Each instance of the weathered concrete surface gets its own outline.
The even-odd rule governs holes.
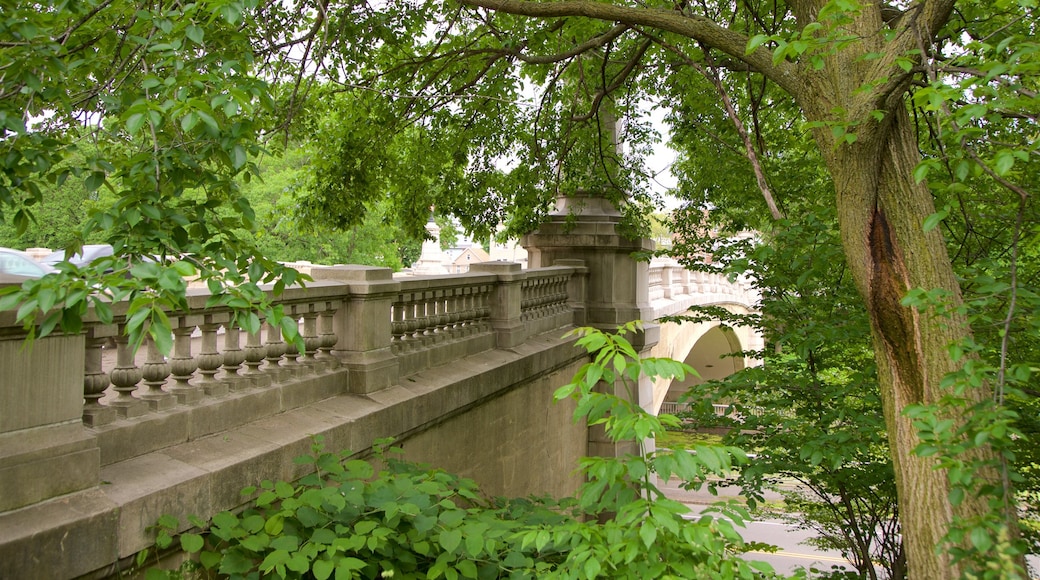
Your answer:
[[[568,405],[551,405],[551,392],[568,380],[585,355],[559,330],[532,338],[509,350],[491,350],[402,379],[400,384],[367,394],[339,394],[217,433],[103,465],[100,474],[102,485],[0,514],[0,579],[102,577],[124,572],[134,554],[150,546],[155,536],[147,529],[166,513],[186,523],[188,515],[207,515],[240,505],[239,489],[264,479],[296,479],[305,473],[292,459],[309,452],[314,435],[322,435],[329,450],[349,449],[363,455],[376,437],[401,437],[410,458],[448,468],[479,481],[489,494],[571,493],[579,483],[572,470],[586,449],[586,428],[572,423]],[[539,465],[539,473],[525,473],[524,466]],[[329,373],[326,380],[335,380],[343,373]],[[531,439],[535,431],[542,431],[537,441]]]
[[[527,359],[522,372],[538,373],[525,388],[493,394],[491,399],[463,413],[447,417],[439,423],[401,441],[407,459],[428,462],[435,456],[434,466],[475,479],[486,493],[497,496],[520,497],[531,495],[551,495],[557,497],[574,494],[583,481],[577,470],[580,459],[588,454],[587,445],[588,434],[583,425],[573,425],[574,403],[569,399],[553,404],[553,393],[558,387],[569,382],[586,360],[581,359],[545,373],[536,360]],[[427,386],[438,383],[470,384],[475,390],[482,378],[461,376],[465,371],[451,364],[417,375],[417,382]],[[516,445],[481,445],[481,441],[514,441]]]
[[[0,392],[0,512],[23,507],[48,498],[93,487],[97,483],[99,450],[95,440],[84,432],[82,425],[82,399],[65,397],[67,392],[83,392],[83,338],[79,336],[51,336],[26,344],[21,336],[9,337],[0,336],[0,373],[4,374]]]

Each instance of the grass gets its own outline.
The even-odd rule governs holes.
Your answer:
[[[656,438],[656,444],[658,448],[679,449],[687,449],[691,448],[695,445],[716,445],[721,444],[721,436],[714,434],[694,432],[695,431],[667,431]]]

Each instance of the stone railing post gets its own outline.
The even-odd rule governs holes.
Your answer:
[[[588,269],[586,304],[587,325],[610,331],[619,324],[639,319],[651,325],[653,314],[649,301],[649,264],[631,257],[633,253],[653,251],[654,245],[650,239],[627,239],[616,230],[621,220],[621,213],[606,199],[592,196],[560,197],[556,209],[537,231],[524,237],[521,242],[529,253],[529,268],[539,268],[554,265],[571,265],[566,260],[581,260]],[[655,333],[646,347],[656,343]]]
[[[497,348],[511,348],[524,342],[527,338],[526,328],[521,320],[522,282],[525,276],[519,263],[509,262],[484,262],[470,265],[470,272],[496,275],[498,279],[489,297],[489,318],[495,335]]]
[[[397,384],[399,373],[399,362],[391,351],[391,317],[392,305],[400,290],[400,283],[393,280],[391,269],[353,265],[312,268],[311,276],[316,280],[333,280],[349,283],[349,294],[344,300],[343,306],[336,311],[333,322],[335,335],[338,339],[332,352],[348,370],[349,392],[361,394],[370,393]]]
[[[100,481],[100,452],[96,437],[83,425],[86,336],[82,334],[70,335],[54,334],[25,343],[25,335],[20,324],[15,324],[13,311],[0,312],[0,430],[0,512],[13,510],[55,497],[97,486]],[[107,381],[97,369],[98,384]],[[96,342],[91,348],[99,354]]]
[[[673,275],[675,271],[675,268],[669,264],[662,269],[662,277],[661,282],[663,290],[663,297],[666,299],[671,299],[676,294],[673,289],[674,280]]]

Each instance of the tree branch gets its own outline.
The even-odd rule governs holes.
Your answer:
[[[519,50],[512,53],[518,59],[528,64],[551,64],[563,61],[574,57],[586,52],[600,47],[617,38],[632,27],[626,24],[619,24],[603,34],[592,38],[581,44],[574,47],[567,51],[550,55],[530,56],[525,55]]]
[[[745,52],[748,40],[745,35],[721,26],[709,18],[695,15],[685,15],[675,10],[621,6],[585,0],[565,0],[550,2],[531,0],[459,0],[465,5],[522,16],[540,18],[582,17],[625,24],[632,26],[645,26],[680,35],[717,49],[761,72],[798,99],[804,96],[805,89],[796,64],[784,62],[774,64],[771,51],[762,46],[749,53]]]
[[[595,116],[603,99],[612,92],[618,89],[637,67],[643,56],[652,44],[651,40],[647,40],[637,48],[635,53],[628,61],[625,66],[615,77],[611,84],[597,91],[594,98],[588,114],[572,117],[572,121],[578,122],[588,120]]]

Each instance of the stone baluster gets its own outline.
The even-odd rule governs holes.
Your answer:
[[[459,339],[461,334],[461,322],[462,294],[464,290],[461,286],[451,289],[447,303],[449,332],[452,341]]]
[[[445,290],[434,290],[431,294],[430,303],[433,313],[432,320],[433,320],[431,332],[434,344],[443,342],[446,337],[446,328],[448,319],[445,306],[446,303]]]
[[[422,314],[421,305],[417,297],[420,292],[409,292],[407,300],[405,303],[405,338],[406,352],[417,350],[422,346]]]
[[[135,390],[142,377],[142,371],[137,367],[134,359],[136,350],[131,347],[122,327],[120,332],[115,338],[117,353],[117,360],[116,367],[110,372],[110,377],[116,397],[109,402],[109,406],[114,407],[122,418],[131,418],[145,414],[149,408],[145,402],[133,396]]]
[[[394,355],[398,355],[404,352],[405,346],[406,327],[405,312],[406,304],[399,296],[392,306],[391,323],[391,331],[392,335],[391,344],[391,350]]]
[[[561,312],[560,305],[562,297],[561,291],[566,277],[562,275],[556,275],[551,278],[549,285],[549,316],[555,316]]]
[[[146,359],[141,368],[144,388],[138,397],[145,401],[153,412],[164,411],[173,408],[177,403],[176,397],[162,388],[171,372],[171,368],[166,359],[159,350],[151,336],[145,338]]]
[[[545,277],[538,280],[539,296],[539,317],[542,318],[547,317],[551,314],[552,302],[551,287],[552,281],[552,277]]]
[[[174,338],[174,352],[169,362],[174,383],[168,388],[169,392],[175,395],[180,404],[190,405],[198,403],[203,398],[203,390],[190,382],[197,367],[197,363],[192,354],[191,335],[194,329],[194,324],[189,324],[183,317],[179,326],[173,330]]]
[[[229,321],[225,326],[224,348],[222,369],[224,373],[223,379],[228,385],[230,390],[239,390],[244,388],[250,383],[239,373],[246,356],[245,351],[240,347],[241,330],[237,325]]]
[[[521,320],[524,322],[530,321],[531,317],[530,308],[531,310],[531,286],[533,283],[533,279],[525,279],[521,285],[521,299],[520,304]]]
[[[480,287],[480,293],[478,297],[478,313],[479,327],[481,332],[493,332],[492,313],[492,306],[491,302],[496,290],[496,285],[487,284]]]
[[[543,278],[537,278],[537,279],[530,281],[530,303],[527,308],[530,313],[530,318],[533,320],[537,320],[542,317],[542,284]]]
[[[339,359],[332,354],[334,348],[338,341],[338,337],[335,332],[335,315],[338,308],[333,305],[329,304],[326,310],[320,314],[320,331],[321,345],[318,353],[316,357],[324,361],[329,371],[337,367],[339,363]]]
[[[418,309],[421,314],[420,323],[420,328],[417,334],[421,341],[421,348],[428,348],[434,343],[434,333],[436,321],[435,312],[435,307],[433,303],[432,294],[430,291],[423,291],[421,295]]]
[[[102,360],[103,356],[102,348],[107,340],[106,330],[111,331],[115,327],[108,327],[96,326],[88,329],[86,335],[84,370],[84,396],[85,402],[82,415],[84,424],[91,427],[95,427],[110,423],[118,417],[115,409],[99,403],[110,383],[109,375],[104,372]]]
[[[303,375],[306,369],[299,363],[300,352],[296,342],[284,342],[285,348],[281,364],[288,378],[297,378]],[[291,312],[285,316],[291,317],[296,324],[297,328],[297,332],[299,332],[299,319],[297,315],[297,305],[292,305],[285,308]]]
[[[549,311],[549,315],[554,317],[562,312],[560,305],[564,297],[561,291],[565,282],[565,276],[561,275],[551,277],[548,291],[549,293],[549,301],[548,305]]]
[[[317,328],[319,315],[314,304],[307,305],[307,311],[302,314],[303,320],[303,338],[305,349],[303,357],[303,363],[316,372],[320,372],[324,367],[321,362],[316,356],[321,343]]]
[[[282,338],[281,329],[268,321],[264,323],[266,340],[264,344],[266,351],[264,372],[270,376],[275,383],[280,382],[286,379],[283,366],[281,366],[282,356],[286,351],[286,345]]]
[[[266,355],[266,348],[261,342],[261,335],[259,330],[256,332],[251,332],[247,334],[247,343],[244,350],[246,371],[245,369],[243,376],[250,381],[253,386],[260,387],[266,387],[271,385],[271,377],[259,370],[265,359]]]
[[[475,334],[480,331],[477,322],[478,313],[477,312],[477,287],[473,286],[469,286],[465,288],[465,293],[463,297],[464,304],[463,311],[463,316],[465,321],[463,327],[464,332],[463,335],[467,337]]]
[[[217,347],[217,332],[221,325],[214,321],[213,315],[206,315],[204,323],[199,326],[202,335],[201,348],[197,360],[199,375],[198,385],[209,396],[218,397],[227,395],[229,389],[227,383],[219,381],[215,378],[223,362],[223,358]]]
[[[567,289],[571,275],[565,274],[561,274],[557,279],[555,297],[555,314],[564,314],[568,310],[566,305],[568,298]]]
[[[418,297],[422,294],[418,292],[413,292],[408,294],[408,301],[406,304],[406,331],[405,344],[407,345],[406,352],[420,350],[422,346],[423,315],[422,304]]]

